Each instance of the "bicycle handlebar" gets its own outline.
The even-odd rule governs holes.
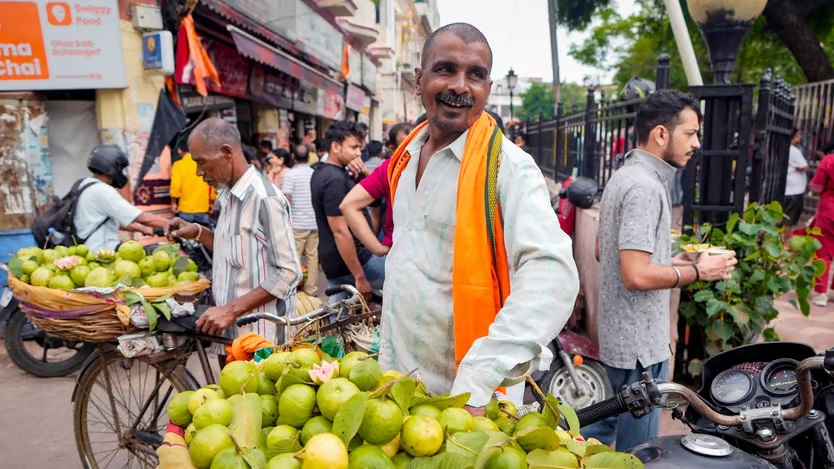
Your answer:
[[[335,289],[336,293],[346,291],[353,294],[349,298],[342,300],[331,305],[327,305],[317,309],[305,315],[289,319],[284,316],[277,316],[267,313],[251,313],[240,317],[235,321],[238,327],[254,323],[259,320],[267,320],[271,322],[285,326],[293,326],[306,323],[332,313],[342,306],[353,308],[361,305],[361,294],[353,287],[349,285],[341,285],[338,287],[334,287],[328,291]]]
[[[673,382],[656,383],[650,376],[644,375],[645,379],[630,386],[626,386],[613,397],[576,411],[581,426],[585,426],[607,418],[630,412],[638,418],[649,413],[656,406],[660,404],[662,396],[674,394],[681,396],[701,415],[718,425],[733,426],[742,424],[742,415],[724,415],[713,409],[710,403],[695,392],[684,386]],[[834,349],[830,349],[825,356],[816,356],[805,359],[799,365],[796,372],[800,401],[798,406],[780,411],[781,418],[788,420],[796,420],[807,415],[813,406],[813,390],[811,380],[811,370],[821,368],[834,373]]]

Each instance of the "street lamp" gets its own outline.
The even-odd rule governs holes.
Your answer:
[[[507,86],[509,90],[510,100],[510,121],[514,120],[513,119],[513,90],[517,84],[518,77],[515,73],[511,67],[506,77]]]
[[[762,12],[767,4],[767,0],[687,0],[688,9],[693,19],[698,23],[708,48],[715,84],[729,84],[731,75],[734,69],[737,56],[745,35],[748,29]]]

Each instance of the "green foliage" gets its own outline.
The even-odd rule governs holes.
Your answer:
[[[657,58],[663,52],[669,53],[672,59],[670,66],[670,88],[685,89],[687,85],[681,61],[669,22],[663,0],[636,0],[637,12],[629,16],[620,15],[610,0],[560,0],[559,21],[572,30],[590,28],[590,37],[583,44],[572,44],[569,53],[579,62],[608,71],[615,70],[614,82],[623,86],[630,78],[637,76],[653,80],[656,74]],[[740,51],[732,81],[740,83],[758,83],[765,68],[770,68],[790,83],[797,84],[806,82],[804,75],[790,51],[768,26],[766,17],[760,16],[748,32]],[[813,12],[807,19],[808,24],[832,59],[831,52],[834,48],[834,5],[826,5]],[[708,53],[697,25],[689,16],[685,0],[681,0],[691,40],[705,83],[711,82]]]
[[[551,87],[539,82],[534,82],[526,92],[522,94],[522,101],[523,105],[516,115],[520,120],[538,120],[540,116],[544,119],[552,119],[554,111],[554,100],[553,91]]]
[[[820,242],[808,235],[791,237],[788,246],[782,242],[782,233],[786,228],[778,226],[783,219],[783,209],[777,201],[765,206],[751,203],[743,215],[732,214],[724,231],[707,225],[700,226],[693,235],[682,235],[675,245],[706,243],[735,251],[739,261],[731,279],[714,282],[698,281],[682,289],[679,311],[689,324],[704,327],[706,340],[705,349],[710,356],[730,348],[748,343],[760,336],[769,341],[778,339],[775,332],[767,325],[779,315],[774,305],[774,298],[794,290],[799,298],[796,305],[806,317],[810,311],[809,298],[815,275],[822,272],[823,262],[814,258]]]
[[[587,88],[582,85],[574,83],[568,83],[566,82],[561,84],[560,90],[561,92],[561,101],[563,105],[563,113],[567,114],[574,110],[584,110],[587,106]]]

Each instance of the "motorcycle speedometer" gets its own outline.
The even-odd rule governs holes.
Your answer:
[[[797,380],[796,371],[799,364],[796,360],[786,358],[776,360],[771,362],[763,369],[760,377],[762,385],[767,392],[776,396],[782,396],[789,395],[796,392],[797,388]]]
[[[724,405],[731,405],[736,404],[750,397],[755,392],[755,381],[751,374],[745,371],[736,369],[730,369],[721,373],[713,380],[710,390],[712,398],[718,403]]]

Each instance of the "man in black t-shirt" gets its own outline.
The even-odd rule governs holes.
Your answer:
[[[384,258],[376,257],[353,236],[339,208],[342,201],[355,184],[345,169],[348,163],[361,155],[360,131],[354,122],[337,121],[325,132],[325,140],[328,146],[328,159],[317,167],[311,179],[311,189],[312,201],[319,233],[319,261],[328,280],[328,287],[344,284],[353,284],[361,293],[368,294],[372,288],[381,288],[384,280]],[[340,299],[338,295],[330,298],[331,302]]]

